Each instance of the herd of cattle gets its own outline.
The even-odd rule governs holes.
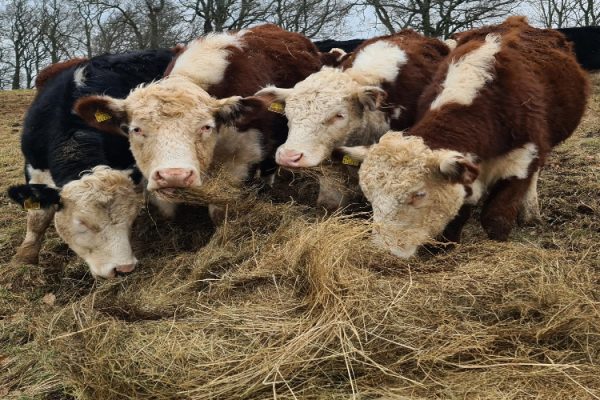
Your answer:
[[[257,174],[270,181],[278,164],[288,168],[314,167],[342,152],[345,163],[359,164],[359,185],[373,209],[373,241],[401,257],[409,257],[432,238],[457,243],[473,206],[482,200],[481,224],[491,239],[505,240],[518,219],[526,221],[539,217],[536,181],[550,149],[571,135],[583,115],[589,88],[585,69],[600,68],[600,48],[589,44],[600,42],[600,27],[563,33],[530,27],[524,17],[510,17],[504,23],[460,33],[445,42],[409,30],[354,43],[350,52],[336,47],[324,53],[306,37],[268,24],[246,30],[206,35],[185,46],[71,60],[53,65],[41,72],[36,81],[37,94],[25,118],[22,139],[27,184],[9,188],[9,196],[27,210],[27,233],[13,260],[23,263],[37,263],[44,234],[53,217],[57,231],[70,247],[89,264],[93,276],[111,277],[134,270],[137,262],[130,243],[130,230],[141,206],[142,185],[163,215],[173,217],[176,206],[151,194],[155,192],[202,186],[215,168],[224,172],[239,186]],[[346,198],[342,189],[332,189],[323,183],[319,197],[327,208],[344,207]],[[222,205],[208,204],[212,220],[218,224],[222,218]]]

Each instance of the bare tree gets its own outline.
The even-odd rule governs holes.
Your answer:
[[[31,59],[35,53],[31,50],[31,46],[37,45],[39,40],[40,32],[37,28],[39,25],[39,12],[35,9],[31,3],[26,0],[11,0],[0,17],[2,27],[6,30],[5,39],[11,51],[11,58],[4,62],[10,65],[12,72],[12,80],[11,85],[12,89],[20,89],[22,85],[22,76],[23,68],[31,63]]]
[[[217,32],[235,29],[241,29],[266,20],[270,12],[272,1],[263,2],[256,0],[180,0],[181,6],[186,10],[191,13],[191,17],[187,21],[191,24],[202,25],[201,33]]]
[[[353,6],[350,2],[339,0],[275,0],[272,5],[272,16],[269,20],[287,30],[292,31],[299,32],[309,37],[313,37],[326,31],[331,32],[336,31],[339,26],[342,25],[345,18]]]
[[[577,25],[584,26],[593,26],[600,25],[600,2],[597,0],[576,0]]]
[[[394,1],[366,0],[361,4],[373,9],[378,19],[390,33],[406,28],[412,28],[428,36],[447,37],[456,32],[473,28],[508,16],[521,2],[513,0],[402,0]]]

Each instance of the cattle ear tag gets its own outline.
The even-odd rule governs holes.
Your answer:
[[[356,166],[360,166],[360,162],[356,160],[355,160],[348,155],[344,155],[342,160],[342,164],[347,165]]]
[[[25,210],[40,210],[41,206],[40,207],[40,202],[32,198],[28,198],[24,200],[24,204],[23,205]]]
[[[268,110],[273,112],[278,113],[283,115],[285,112],[284,113],[285,108],[283,103],[274,102],[269,106]]]
[[[112,116],[107,113],[100,110],[97,110],[94,115],[97,122],[103,122],[112,119]]]

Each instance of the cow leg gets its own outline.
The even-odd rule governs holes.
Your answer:
[[[36,210],[28,210],[27,215],[27,230],[26,235],[22,243],[17,250],[16,254],[13,258],[13,262],[24,264],[38,264],[39,260],[39,254],[45,233],[55,213],[55,210],[52,206],[51,208]]]
[[[524,199],[519,210],[518,221],[520,225],[525,225],[533,223],[541,220],[541,216],[538,198],[537,188],[537,184],[539,176],[539,168],[532,176],[531,182]]]
[[[440,243],[432,244],[428,244],[424,246],[428,253],[435,254],[443,251],[451,250],[457,244],[461,242],[461,235],[464,226],[470,217],[474,206],[472,205],[463,205],[456,216],[446,227],[439,240]]]
[[[448,242],[455,243],[460,243],[461,239],[462,231],[464,226],[472,214],[473,206],[468,204],[462,206],[458,214],[446,227],[442,235],[442,239]]]
[[[497,182],[490,192],[482,210],[481,217],[481,222],[484,229],[491,239],[502,241],[506,241],[516,221],[519,210],[530,187],[533,176],[533,174],[524,179],[511,178]]]
[[[319,192],[316,206],[325,208],[328,212],[334,212],[348,204],[347,196],[342,187],[338,184],[332,183],[331,179],[321,176],[319,179]]]

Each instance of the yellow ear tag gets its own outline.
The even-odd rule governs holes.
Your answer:
[[[24,209],[27,210],[37,210],[41,209],[40,201],[39,203],[31,198],[27,198],[24,202]]]
[[[349,155],[344,155],[342,160],[342,164],[347,165],[356,166],[360,166],[360,162],[351,158]]]
[[[285,114],[284,109],[285,111],[284,104],[276,102],[272,102],[268,109],[268,110],[276,113],[283,114],[281,115]]]
[[[112,116],[100,110],[97,110],[94,115],[97,122],[103,122],[112,119]]]

